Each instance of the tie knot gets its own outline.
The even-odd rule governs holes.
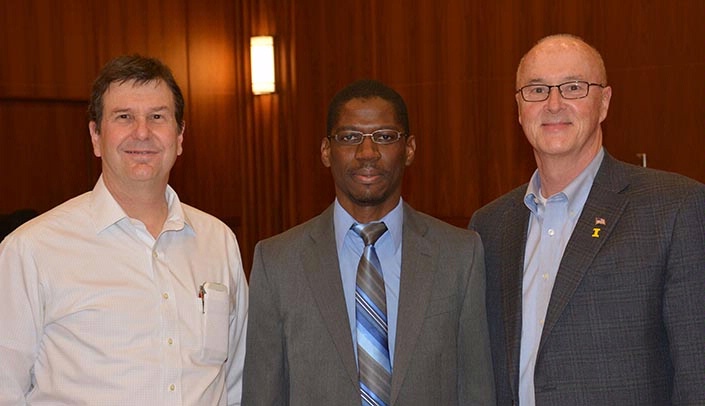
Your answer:
[[[365,246],[374,245],[378,238],[382,235],[388,230],[386,226],[382,221],[377,223],[361,224],[355,224],[352,229],[363,239]]]

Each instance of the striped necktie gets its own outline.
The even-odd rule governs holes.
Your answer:
[[[385,223],[372,223],[365,225],[357,224],[353,226],[353,230],[362,237],[365,247],[357,269],[357,283],[355,295],[356,301],[356,321],[358,352],[358,361],[360,388],[362,406],[385,406],[389,404],[391,389],[391,366],[388,345],[387,319],[385,289],[380,263],[374,248],[374,244],[379,237],[387,231]]]

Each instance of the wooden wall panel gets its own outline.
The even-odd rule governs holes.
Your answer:
[[[185,149],[172,174],[172,184],[185,201],[222,218],[236,230],[247,269],[255,242],[315,216],[333,200],[334,190],[329,170],[320,163],[320,143],[325,134],[326,107],[333,94],[350,81],[364,77],[379,78],[399,90],[409,105],[412,132],[417,136],[417,161],[408,169],[402,196],[419,209],[463,227],[475,209],[527,180],[534,168],[533,156],[517,122],[514,95],[514,74],[519,58],[539,37],[556,32],[572,32],[594,44],[603,53],[614,95],[605,127],[605,143],[613,156],[637,163],[636,152],[646,152],[649,166],[676,171],[705,182],[703,125],[705,114],[705,47],[701,46],[705,33],[705,2],[698,0],[553,1],[407,0],[335,2],[324,0],[157,0],[147,3],[137,0],[27,0],[0,4],[0,119],[4,121],[0,141],[0,211],[32,207],[43,211],[89,188],[99,172],[88,141],[84,111],[90,84],[99,68],[111,57],[134,52],[157,56],[172,67],[187,99]],[[249,36],[275,34],[278,89],[275,95],[252,97],[249,88]]]
[[[85,105],[81,103],[36,102],[22,101],[12,102],[0,101],[0,120],[3,124],[3,129],[0,135],[0,213],[5,213],[25,208],[43,212],[66,200],[92,188],[97,170],[97,159],[93,158],[92,148],[85,118]]]
[[[0,66],[0,98],[28,98],[74,100],[84,99],[89,88],[94,69],[91,51],[93,20],[87,17],[92,4],[90,0],[33,0],[29,1],[0,1],[0,52],[2,59]]]
[[[87,51],[92,57],[93,67],[89,84],[94,79],[101,67],[111,59],[124,54],[140,54],[158,58],[170,66],[188,104],[189,98],[187,32],[187,0],[153,0],[146,2],[142,0],[127,0],[111,1],[85,0],[91,4],[87,17],[96,23],[91,33],[92,43]],[[189,112],[187,108],[187,120]]]
[[[242,143],[247,133],[247,126],[252,122],[246,111],[246,104],[243,100],[247,86],[242,67],[245,42],[240,29],[236,2],[222,0],[209,2],[207,6],[200,2],[188,0],[187,8],[188,85],[190,89],[189,106],[190,114],[184,144],[184,152],[174,172],[172,184],[187,202],[222,219],[237,232],[243,257],[249,262],[252,246],[249,238],[244,238],[243,217],[244,182],[243,163],[246,153]]]
[[[325,103],[340,86],[360,77],[377,77],[399,90],[409,105],[412,130],[417,136],[417,156],[405,179],[403,196],[417,208],[462,226],[477,208],[528,180],[535,166],[532,153],[517,122],[514,95],[515,69],[520,57],[538,39],[551,33],[566,32],[580,35],[603,52],[615,95],[606,125],[606,147],[617,157],[637,164],[636,152],[647,152],[650,166],[682,173],[705,181],[704,160],[697,158],[703,151],[702,127],[705,107],[702,76],[705,59],[699,39],[703,37],[704,3],[697,1],[668,2],[662,1],[589,2],[577,1],[562,2],[506,0],[491,2],[452,0],[441,4],[422,1],[362,1],[351,4],[331,4],[314,0],[296,4],[295,22],[298,83],[295,99],[308,101],[295,107],[300,124],[293,131],[303,135],[312,125],[324,128]],[[306,140],[295,147],[298,156],[307,156],[305,173],[314,173],[299,188],[300,220],[316,214],[331,198],[330,178],[317,161],[317,140]],[[684,86],[682,78],[694,78],[690,82]]]

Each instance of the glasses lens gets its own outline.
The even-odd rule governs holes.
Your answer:
[[[546,85],[529,85],[521,88],[522,95],[526,101],[542,101],[547,99],[550,91],[550,87]]]
[[[582,98],[588,95],[589,85],[587,82],[579,81],[574,82],[570,82],[559,85],[560,92],[564,98],[569,99],[573,99]]]
[[[378,130],[372,133],[372,137],[374,142],[380,144],[390,144],[396,142],[400,138],[401,134],[394,130]]]
[[[356,131],[341,131],[336,133],[334,137],[336,141],[342,144],[350,145],[354,145],[360,143],[363,137],[363,133]]]

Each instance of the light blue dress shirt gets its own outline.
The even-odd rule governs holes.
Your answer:
[[[403,208],[401,198],[398,205],[380,221],[385,223],[388,229],[377,241],[374,245],[379,258],[385,284],[387,310],[390,359],[393,367],[396,332],[400,281],[402,242]],[[336,199],[334,206],[334,228],[340,268],[341,279],[349,318],[354,350],[357,354],[355,302],[355,295],[357,267],[364,248],[364,244],[362,238],[349,228],[358,222],[348,213],[343,208]]]
[[[591,163],[562,191],[545,199],[541,194],[541,185],[538,170],[534,172],[528,186],[524,201],[531,212],[525,252],[522,298],[522,331],[521,336],[519,397],[521,406],[535,406],[534,372],[538,349],[551,294],[564,251],[584,206],[604,155],[605,150],[601,149]]]

